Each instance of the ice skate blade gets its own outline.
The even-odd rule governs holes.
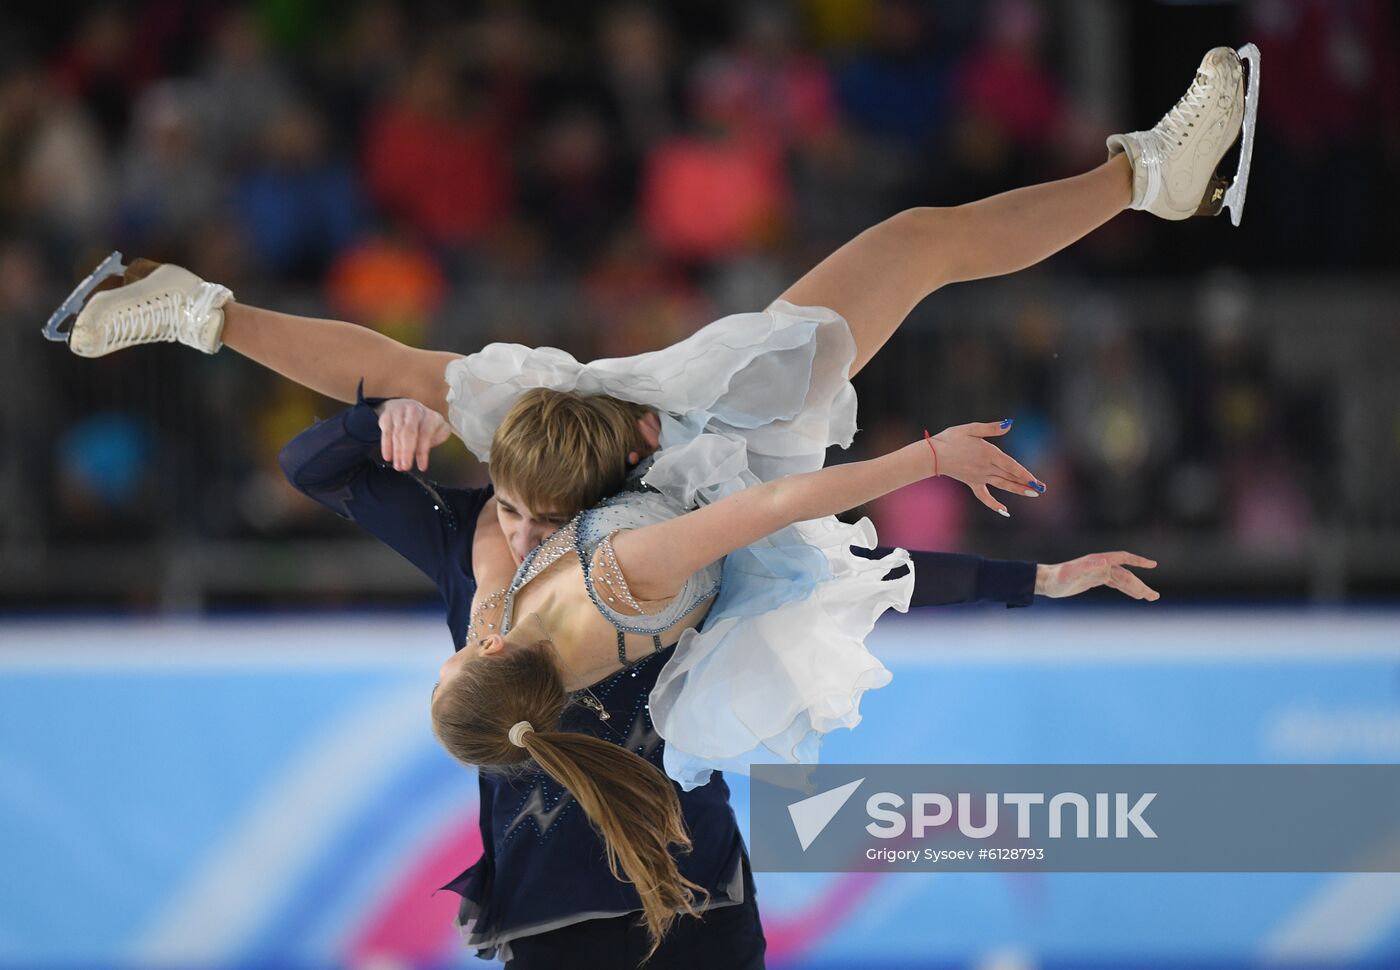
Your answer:
[[[61,325],[68,319],[75,316],[81,311],[89,296],[104,282],[109,278],[123,274],[127,268],[122,261],[123,257],[120,251],[114,251],[107,257],[73,290],[62,304],[53,312],[43,330],[44,335],[49,341],[62,342],[68,340],[72,330],[60,330]]]
[[[1256,45],[1249,43],[1236,52],[1248,66],[1246,85],[1245,108],[1240,137],[1240,154],[1237,172],[1223,198],[1222,206],[1229,209],[1232,225],[1239,226],[1245,201],[1252,158],[1253,143],[1258,103],[1260,71],[1260,53]]]

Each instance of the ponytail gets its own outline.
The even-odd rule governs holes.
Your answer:
[[[573,795],[604,842],[609,869],[615,878],[633,884],[640,896],[651,945],[645,959],[652,957],[681,911],[697,918],[696,892],[708,896],[706,889],[681,875],[670,847],[689,854],[692,847],[673,782],[651,763],[620,746],[584,733],[558,730],[568,700],[547,640],[496,656],[474,657],[441,689],[432,710],[433,730],[440,742],[457,760],[485,771],[507,771],[525,766],[530,760]]]

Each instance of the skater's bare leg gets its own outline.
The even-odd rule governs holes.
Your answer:
[[[237,352],[299,384],[340,401],[353,402],[362,377],[366,397],[410,397],[445,415],[447,410],[445,367],[460,355],[412,348],[366,327],[341,321],[300,317],[231,302],[224,305],[223,343]]]
[[[826,306],[839,312],[849,323],[858,349],[849,374],[857,374],[921,300],[947,283],[1004,275],[1029,267],[1071,244],[1127,208],[1132,199],[1132,174],[1128,159],[1121,154],[1083,175],[1010,191],[962,206],[910,208],[861,233],[817,265],[779,297],[794,304]]]
[[[295,382],[340,401],[354,402],[360,380],[364,379],[366,397],[412,397],[446,416],[445,367],[459,355],[414,349],[367,328],[342,321],[296,316],[237,303],[227,288],[206,282],[181,267],[139,258],[130,262],[120,277],[103,281],[75,318],[69,338],[70,349],[81,356],[98,357],[140,344],[175,341],[212,354],[225,345]]]

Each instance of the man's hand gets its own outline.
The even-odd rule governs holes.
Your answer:
[[[383,459],[399,471],[409,471],[415,463],[421,471],[427,471],[429,451],[447,440],[451,433],[450,427],[442,415],[418,402],[407,398],[395,398],[382,403],[374,409],[380,416],[379,425],[381,432],[381,452]]]
[[[1056,598],[1073,596],[1099,586],[1108,586],[1136,599],[1155,601],[1161,596],[1125,567],[1155,568],[1157,562],[1127,552],[1120,551],[1088,555],[1060,564],[1038,564],[1034,593]]]

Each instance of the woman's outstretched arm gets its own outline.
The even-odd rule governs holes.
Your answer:
[[[969,485],[984,503],[1006,515],[1004,508],[987,492],[988,485],[1036,495],[1027,485],[1034,476],[983,438],[1006,433],[1006,423],[968,424],[942,432],[933,442],[919,441],[879,458],[834,466],[758,484],[669,521],[619,533],[611,543],[634,597],[656,601],[675,595],[691,574],[732,552],[792,524],[841,512],[939,472]]]
[[[301,385],[343,402],[355,402],[361,379],[370,396],[412,398],[445,416],[447,411],[445,369],[457,354],[412,348],[368,328],[343,321],[302,317],[231,302],[224,305],[223,343],[252,360]]]

